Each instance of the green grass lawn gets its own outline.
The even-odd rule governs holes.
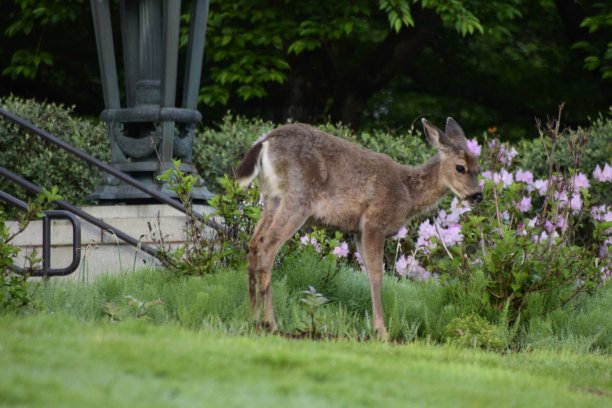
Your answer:
[[[142,320],[133,320],[117,323],[101,320],[83,321],[61,313],[39,313],[29,317],[0,316],[0,407],[245,407],[249,406],[288,407],[302,406],[365,407],[417,406],[472,407],[494,406],[541,407],[612,406],[611,358],[605,355],[537,351],[502,355],[482,351],[415,343],[399,345],[376,342],[290,340],[279,336],[229,335],[216,330],[190,330],[171,323],[157,324]]]

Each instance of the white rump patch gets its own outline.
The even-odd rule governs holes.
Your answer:
[[[260,179],[262,191],[267,197],[282,197],[282,192],[279,187],[280,184],[279,179],[271,160],[269,152],[269,142],[265,141],[262,145],[261,160],[260,159],[261,168],[258,172],[260,173]]]

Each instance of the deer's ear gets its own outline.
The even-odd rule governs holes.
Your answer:
[[[452,147],[452,143],[446,134],[438,128],[423,118],[422,123],[424,128],[424,132],[430,144],[437,149],[442,151],[447,150]]]
[[[466,139],[464,132],[460,126],[452,117],[448,117],[447,119],[445,132],[448,137],[456,140],[465,141]]]

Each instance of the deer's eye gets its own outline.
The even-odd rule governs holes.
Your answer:
[[[464,174],[466,171],[465,167],[461,165],[457,165],[456,167],[456,171],[461,174]]]

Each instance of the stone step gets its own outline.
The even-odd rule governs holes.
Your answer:
[[[167,205],[110,205],[82,207],[82,210],[135,238],[145,244],[157,246],[162,235],[167,246],[175,247],[184,243],[187,218],[183,213]],[[155,258],[125,243],[112,234],[104,231],[84,220],[81,220],[81,246],[80,250],[81,260],[78,268],[73,274],[58,279],[91,279],[103,273],[115,273],[121,271],[128,271],[147,265],[160,265]],[[72,262],[72,228],[68,220],[51,220],[51,268],[66,268]],[[20,248],[20,253],[16,260],[16,265],[24,267],[26,258],[35,248],[39,257],[42,253],[42,221],[38,220],[32,223],[10,243]],[[213,210],[210,206],[196,205],[195,210],[201,213],[210,214]],[[11,231],[18,231],[18,224],[14,221],[8,221],[7,225]]]

